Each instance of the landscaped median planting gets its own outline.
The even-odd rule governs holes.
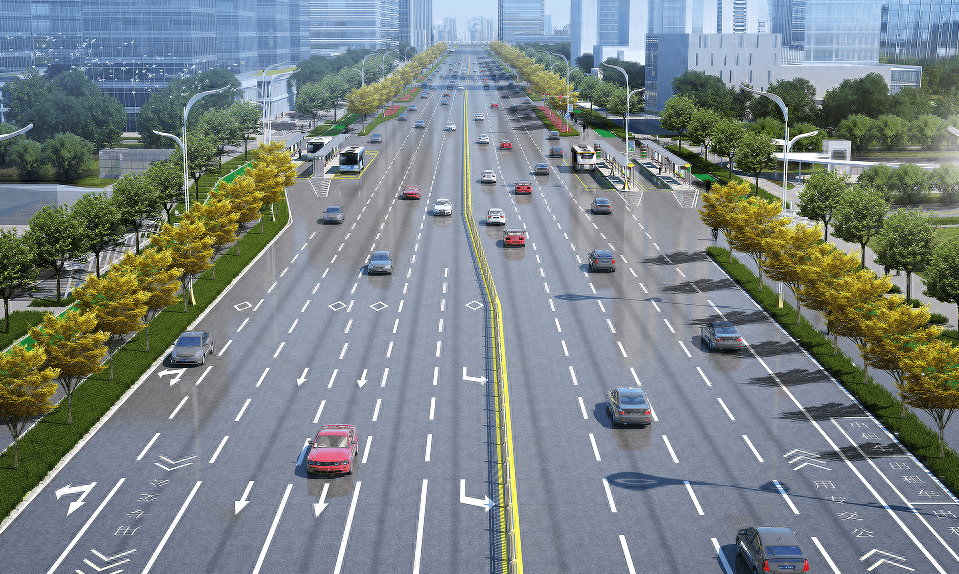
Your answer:
[[[400,109],[400,105],[394,105],[387,107],[383,114],[384,117],[391,117],[397,114]]]
[[[539,106],[539,110],[545,115],[547,121],[551,123],[551,127],[560,132],[571,132],[573,131],[570,126],[551,109],[545,106]]]

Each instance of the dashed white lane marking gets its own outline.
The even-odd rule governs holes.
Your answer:
[[[778,480],[773,480],[773,482],[776,487],[793,512],[798,515],[800,513],[793,503],[788,495],[784,489],[781,485]]]
[[[249,317],[248,317],[244,319],[241,324],[238,328],[236,332],[240,332],[245,326],[249,320]]]
[[[569,366],[569,370],[573,384],[574,386],[578,386],[578,382],[577,379],[573,366]]]
[[[425,453],[425,462],[430,462],[431,453],[432,439],[432,435],[430,432],[427,436],[426,448]]]
[[[628,569],[628,574],[636,574],[636,570],[634,566],[632,558],[624,535],[619,535],[619,538],[626,562]]]
[[[288,331],[288,334],[293,332],[298,322],[298,319],[295,319]]]
[[[557,320],[559,319],[554,317],[555,326],[556,326],[558,332],[561,333],[562,333],[562,331],[559,320]]]
[[[310,304],[311,300],[306,300],[306,301],[301,309],[301,313],[303,313],[306,309],[309,304]]]
[[[721,406],[724,410],[731,421],[735,421],[735,418],[730,411],[724,402],[721,398],[717,397],[717,400]]]
[[[691,358],[692,357],[690,353],[685,345],[682,341],[677,341],[687,356],[687,357]]]
[[[687,276],[677,267],[676,266],[676,271],[683,277],[685,278]]]
[[[624,358],[628,358],[628,356],[621,341],[617,341],[617,344],[621,353]]]
[[[700,367],[696,367],[697,370],[707,385],[707,386],[712,387],[711,383],[706,376]]]
[[[606,311],[602,301],[601,300],[597,300],[597,302],[602,312],[605,313]]]
[[[347,324],[344,330],[344,334],[350,333],[349,332],[352,325],[353,319],[351,319],[353,318],[349,319]]]
[[[300,251],[304,250],[307,247],[308,243],[309,242],[305,242],[301,248]],[[311,237],[312,239],[312,236]]]
[[[589,433],[589,438],[591,443],[595,458],[597,462],[601,462],[601,458],[594,435],[591,433]]]
[[[610,508],[612,513],[616,513],[617,511],[616,507],[608,481],[605,477],[602,480],[604,488]]]
[[[584,402],[582,397],[577,397],[578,401],[584,420],[588,420],[588,417]]]
[[[640,381],[634,368],[630,366],[630,371],[636,383],[636,385],[641,387],[642,385]]]
[[[274,359],[277,358],[280,353],[285,345],[285,342],[281,342],[278,347],[273,356]]]
[[[640,282],[639,285],[644,292],[644,293],[648,294],[648,290],[647,290],[642,282]]]
[[[435,355],[437,358],[441,356],[441,347],[442,341],[437,341],[436,349],[436,353]]]
[[[318,423],[326,401],[322,400],[317,411],[315,416],[313,420],[314,425]]]
[[[278,282],[273,282],[273,283],[267,292],[268,294],[272,292],[272,290],[276,287],[277,283]]]
[[[255,385],[256,388],[259,388],[264,380],[270,369],[269,367],[266,367]]]
[[[444,319],[442,318],[439,319],[438,328],[438,332],[441,333],[443,332],[443,327]]]
[[[386,355],[387,358],[390,358],[391,356],[392,351],[393,347],[393,341],[390,341],[388,347]]]
[[[230,435],[226,435],[219,444],[213,455],[209,461],[210,464],[214,463],[227,441]]]
[[[201,375],[195,383],[195,386],[199,386],[199,385],[205,378],[208,374],[212,368],[212,364],[211,366],[207,366],[203,373]]]
[[[160,435],[160,433],[156,433],[153,437],[147,444],[142,451],[141,451],[136,459],[138,461],[142,459]]]
[[[718,556],[723,566],[725,572],[729,574],[735,574],[736,571],[731,568],[723,552],[717,539],[715,538],[711,538],[711,541]]]
[[[381,388],[386,386],[386,382],[388,377],[389,371],[389,367],[385,367],[383,375],[381,381]]]
[[[629,268],[629,270],[633,276],[634,278],[638,277],[633,268]]]
[[[317,283],[313,289],[312,292],[312,294],[315,294],[318,289],[320,285],[320,283]]]
[[[616,334],[616,331],[610,319],[607,319],[607,323],[612,334]]]
[[[746,434],[742,435],[742,436],[747,445],[756,457],[760,463],[765,462],[761,456],[750,440]]]
[[[339,356],[339,360],[343,359],[348,348],[349,343],[347,341],[343,346],[341,352]]]
[[[380,409],[381,403],[381,399],[378,398],[375,405],[374,411],[372,417],[372,422],[376,422],[378,418],[378,414]]]
[[[661,250],[657,243],[655,242],[653,242],[654,247],[659,251]]]
[[[596,294],[597,292],[593,284],[590,281],[589,286],[593,294]]]
[[[282,277],[286,275],[284,274],[288,271],[289,267],[286,267],[280,274],[279,276],[282,278]]]
[[[656,310],[658,311],[656,312],[661,312],[661,310],[656,302],[657,301],[651,301],[651,302]]]
[[[689,481],[683,481],[689,494],[699,515],[703,516],[704,513],[700,504],[693,490]]]
[[[661,435],[672,459],[674,463],[680,463],[666,435]]]
[[[367,462],[367,459],[371,449],[371,444],[373,439],[372,435],[367,437],[367,441],[364,450],[364,452],[361,463],[364,464]]]
[[[217,354],[218,357],[223,355],[226,350],[232,342],[232,340],[228,340],[227,342],[221,349]]]
[[[189,396],[184,396],[183,398],[174,410],[169,416],[167,419],[172,420],[187,401],[189,398]]]
[[[423,481],[419,511],[417,532],[413,568],[413,574],[420,574],[420,569],[423,533],[425,518],[428,478]]]
[[[361,481],[357,481],[350,507],[343,535],[334,570],[334,574],[340,574],[347,544],[350,532],[359,493],[361,485]],[[290,492],[288,488],[287,494]]]
[[[823,557],[832,570],[834,574],[841,574],[839,570],[834,562],[828,554],[822,545],[819,541],[817,537],[811,537],[811,539],[823,556]]]
[[[548,283],[544,282],[544,288],[546,293],[548,294],[550,293],[548,285]]]
[[[671,332],[671,333],[675,334],[676,333],[675,329],[674,329],[666,318],[663,318],[664,321],[667,326]]]
[[[564,354],[567,358],[569,356],[569,352],[566,345],[565,340],[561,340],[561,344],[563,348]]]
[[[434,420],[434,416],[435,408],[436,397],[431,397],[430,405],[429,420]]]
[[[406,300],[401,300],[398,307],[397,313],[401,313],[403,309],[404,301]]]

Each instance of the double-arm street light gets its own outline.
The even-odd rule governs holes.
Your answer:
[[[630,98],[633,92],[642,90],[642,87],[630,93],[629,86],[629,81],[627,72],[621,67],[603,62],[602,65],[615,69],[621,72],[625,78],[627,95],[626,102],[626,113],[624,123],[626,138],[625,168],[627,175],[624,184],[624,190],[629,189],[629,132],[628,123]]]
[[[382,54],[381,71],[381,77],[385,77],[386,76],[385,71],[385,56],[388,54],[392,52],[397,52],[399,55],[399,51],[395,49],[391,49],[389,50],[388,50]]]
[[[271,78],[269,86],[266,83],[266,75],[269,70],[278,68],[288,64],[288,62],[284,62],[271,65],[264,69],[261,79],[262,101],[262,122],[265,128],[268,123],[268,119],[271,115],[268,116],[268,109],[271,113],[272,106],[267,104],[267,98],[269,97],[272,87],[272,83],[275,78],[275,76]],[[265,135],[264,140],[268,144],[268,135]]]
[[[569,81],[571,69],[569,59],[562,54],[556,53],[550,53],[557,56],[562,57],[566,64],[566,84],[567,88],[566,105],[566,111],[567,115],[571,112],[570,89],[570,85]],[[550,69],[552,72],[552,65]]]
[[[379,55],[375,52],[364,57],[361,63],[361,86],[365,88],[365,61],[369,58],[375,55]]]

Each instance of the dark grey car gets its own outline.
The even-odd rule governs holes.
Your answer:
[[[392,260],[389,251],[378,251],[372,253],[367,265],[367,270],[368,274],[392,274]]]
[[[588,254],[588,268],[589,272],[600,270],[606,270],[611,272],[615,272],[615,259],[611,251],[607,250],[594,250]]]
[[[796,536],[790,529],[782,527],[755,527],[738,530],[736,542],[738,556],[741,556],[752,571],[757,572],[788,573],[809,571],[808,560],[805,558]]]
[[[197,364],[205,364],[205,356],[214,352],[214,343],[212,335],[207,331],[192,331],[182,333],[175,345],[171,354],[171,361],[176,364],[188,363]]]
[[[534,175],[549,175],[550,171],[550,163],[540,162],[535,165],[534,170]]]
[[[707,322],[701,329],[701,338],[711,351],[713,349],[726,350],[740,350],[743,346],[743,341],[736,327],[733,323],[726,321]]]
[[[612,208],[610,200],[606,198],[596,198],[592,201],[591,208],[591,212],[594,214],[612,214]]]
[[[337,206],[328,206],[324,213],[323,220],[323,224],[342,224],[344,220],[344,215],[341,207]]]
[[[653,422],[652,409],[647,396],[642,388],[633,387],[611,389],[606,396],[606,408],[612,425],[620,424],[624,425],[631,424],[637,424],[643,427]]]

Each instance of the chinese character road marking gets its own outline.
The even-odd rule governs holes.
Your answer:
[[[139,527],[139,526],[132,528],[128,526],[126,527],[120,526],[115,533],[115,535],[128,535],[132,536]]]
[[[842,519],[845,520],[863,520],[859,517],[857,512],[841,512],[836,514]]]
[[[873,537],[873,532],[864,529],[860,529],[856,528],[851,532],[857,536],[855,537]]]
[[[827,489],[834,489],[835,487],[832,481],[815,481],[814,483],[817,490],[821,487]]]
[[[921,483],[923,482],[919,476],[902,476],[903,481],[907,483]]]
[[[900,470],[906,470],[910,469],[909,465],[905,463],[901,462],[890,462],[890,467],[891,469]]]

